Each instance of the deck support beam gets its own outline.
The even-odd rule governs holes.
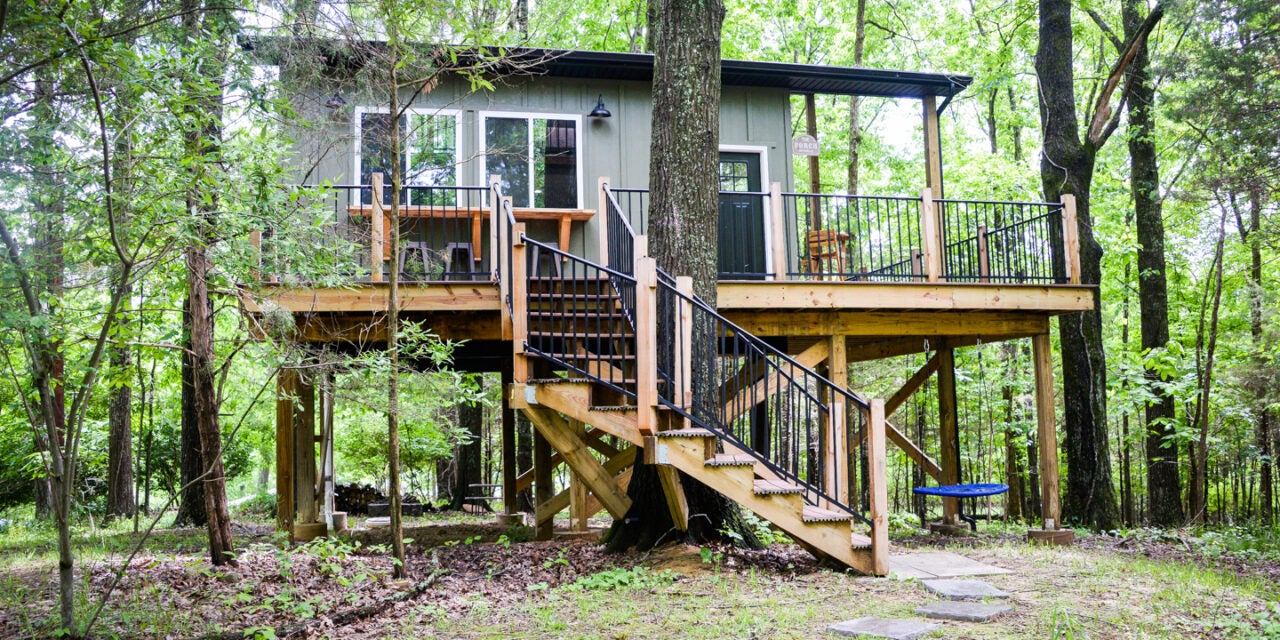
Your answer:
[[[1056,530],[1061,523],[1059,490],[1059,473],[1053,377],[1052,352],[1048,333],[1032,337],[1036,404],[1041,495],[1042,501],[1041,512],[1044,530]]]
[[[584,438],[579,436],[568,420],[555,411],[539,407],[530,407],[524,411],[547,443],[562,455],[567,464],[581,479],[613,517],[620,518],[624,516],[631,504],[630,498],[613,483],[613,476],[590,452]],[[549,469],[551,455],[547,452],[546,461]],[[538,504],[546,501],[540,496]],[[552,497],[549,491],[546,499]]]
[[[297,369],[289,368],[281,368],[277,375],[276,432],[276,479],[277,529],[292,534],[294,518],[293,475],[294,439],[294,403],[299,382],[299,373]]]
[[[586,512],[588,494],[587,485],[579,473],[571,468],[569,489],[570,495],[570,531],[581,532],[588,530],[588,519],[591,514]],[[585,427],[581,421],[568,419],[568,432],[581,441],[585,436]]]
[[[938,404],[942,478],[941,483],[945,485],[960,484],[959,438],[957,415],[956,383],[954,365],[954,350],[950,345],[943,345],[938,351]],[[943,497],[943,524],[954,525],[959,524],[959,499]]]
[[[891,415],[899,408],[938,370],[940,359],[939,353],[935,353],[922,367],[907,380],[903,386],[886,401],[886,415]]]

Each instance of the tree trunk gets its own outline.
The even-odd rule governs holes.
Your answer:
[[[1213,268],[1212,281],[1206,283],[1206,297],[1202,306],[1199,330],[1197,334],[1196,354],[1199,383],[1198,398],[1194,414],[1198,437],[1191,452],[1192,470],[1188,495],[1190,518],[1194,523],[1204,523],[1207,516],[1207,495],[1208,479],[1207,472],[1210,401],[1216,350],[1224,264],[1225,260],[1224,249],[1226,212],[1224,208],[1220,224]],[[1207,311],[1210,315],[1207,328],[1204,315]],[[1212,290],[1212,303],[1208,301]],[[1211,310],[1204,309],[1211,304]]]
[[[216,566],[235,563],[228,508],[226,500],[218,401],[215,383],[214,316],[208,281],[211,266],[209,252],[215,238],[215,216],[218,209],[217,180],[211,175],[221,149],[223,107],[220,83],[192,88],[186,112],[189,117],[185,138],[187,157],[202,159],[191,164],[186,206],[192,216],[193,241],[184,251],[187,274],[187,295],[190,306],[189,325],[191,380],[191,408],[200,444],[200,481],[204,489],[204,505],[211,563]],[[207,10],[196,0],[186,0],[184,8],[191,10],[183,16],[184,37],[188,44],[206,43],[210,33],[225,35],[219,10]],[[224,38],[218,36],[212,46],[213,53],[205,57],[199,70],[206,78],[221,78],[226,68],[225,56],[216,44]]]
[[[650,251],[661,268],[674,275],[692,276],[695,293],[714,308],[716,303],[718,206],[718,157],[720,86],[720,36],[725,10],[721,0],[655,0],[649,3],[650,42],[655,53],[650,175]],[[633,503],[625,517],[616,521],[607,538],[610,550],[622,550],[635,546],[643,550],[661,541],[676,541],[671,534],[672,525],[656,470],[638,457],[628,491]],[[721,531],[738,531],[751,545],[759,542],[743,525],[738,505],[682,474],[681,478],[691,516],[685,539],[694,542],[726,538]],[[716,357],[713,341],[695,337],[694,369],[694,395],[712,392],[710,376],[698,372],[697,362],[709,362]]]
[[[849,195],[855,195],[859,194],[860,178],[859,174],[860,156],[860,148],[863,136],[860,120],[860,96],[850,96],[849,113],[849,125],[847,179],[847,187]],[[865,18],[866,0],[858,0],[856,9],[854,55],[854,67],[861,67],[863,63],[865,44]]]
[[[127,382],[131,359],[129,347],[117,344],[111,351],[110,364],[117,382],[111,393],[109,406],[107,515],[128,518],[133,516],[136,510],[133,476],[132,428],[132,388]],[[121,314],[117,324],[125,325],[125,315]]]
[[[533,426],[523,412],[517,411],[515,416],[516,420],[516,467],[520,474],[533,469]],[[536,509],[532,488],[527,488],[519,492],[517,500],[517,509],[523,512],[534,513]]]
[[[1263,330],[1263,306],[1265,299],[1262,277],[1263,276],[1261,250],[1264,239],[1261,233],[1261,214],[1264,204],[1262,191],[1255,186],[1249,193],[1250,216],[1247,229],[1240,224],[1241,241],[1248,245],[1250,253],[1250,267],[1248,272],[1250,320],[1250,334],[1259,368],[1266,367],[1266,345]],[[1264,525],[1271,525],[1274,519],[1273,468],[1272,459],[1273,451],[1268,390],[1265,384],[1258,383],[1255,391],[1256,403],[1256,418],[1255,441],[1259,451],[1259,517]]]
[[[458,426],[467,433],[468,441],[455,448],[454,484],[456,488],[451,503],[451,508],[458,510],[462,509],[471,486],[482,483],[481,465],[482,461],[482,447],[483,407],[480,403],[466,402],[457,404]]]
[[[1064,517],[1101,530],[1115,528],[1118,514],[1109,458],[1106,412],[1106,365],[1102,333],[1101,302],[1099,298],[1094,310],[1059,318],[1066,437],[1067,487],[1064,503]],[[1092,137],[1080,140],[1075,109],[1071,7],[1070,0],[1040,0],[1039,41],[1035,65],[1040,84],[1040,111],[1044,142],[1041,160],[1041,178],[1046,201],[1058,202],[1063,194],[1074,194],[1077,204],[1082,283],[1097,285],[1101,280],[1102,246],[1094,239],[1089,197],[1098,141]]]
[[[1169,340],[1168,304],[1162,211],[1153,114],[1155,91],[1148,76],[1148,52],[1145,42],[1139,46],[1127,72],[1130,88],[1128,107],[1129,128],[1128,147],[1131,163],[1130,185],[1134,206],[1138,246],[1137,261],[1141,326],[1141,346],[1144,351],[1165,349]],[[1172,394],[1159,388],[1160,374],[1151,366],[1144,373],[1155,397],[1146,409],[1147,482],[1152,525],[1169,527],[1183,523],[1177,448],[1171,437],[1174,432],[1175,402]],[[1132,38],[1145,20],[1145,0],[1126,0],[1123,6],[1123,23],[1126,40]]]
[[[401,161],[402,133],[400,127],[400,104],[398,72],[401,62],[399,55],[401,43],[396,19],[388,19],[388,41],[392,57],[388,65],[389,136],[388,145],[391,150],[391,199],[389,215],[389,240],[391,261],[388,292],[386,328],[388,357],[390,369],[388,373],[388,469],[392,549],[394,562],[393,579],[403,579],[407,577],[402,521],[402,492],[400,474],[399,414],[399,271],[396,260],[400,250],[400,238],[399,221],[404,168]],[[372,196],[381,200],[383,194],[379,191]]]
[[[1022,467],[1019,445],[1025,442],[1025,437],[1017,430],[1011,428],[1015,423],[1015,390],[1012,383],[1013,379],[1012,373],[1016,359],[1017,342],[1010,341],[1005,343],[1002,353],[1004,357],[1006,376],[1002,391],[1002,396],[1005,406],[1005,422],[1007,426],[1004,432],[1005,444],[1005,469],[1006,483],[1009,487],[1005,500],[1005,516],[1016,520],[1022,518],[1022,506],[1024,499],[1024,471]]]
[[[203,527],[207,525],[207,516],[204,493],[204,483],[198,480],[203,472],[202,450],[195,409],[194,378],[194,368],[191,355],[191,301],[188,297],[184,299],[182,324],[183,328],[181,366],[181,400],[180,484],[181,488],[178,512],[175,519],[175,526]]]

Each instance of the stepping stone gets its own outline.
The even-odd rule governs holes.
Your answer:
[[[885,638],[893,640],[911,640],[936,629],[939,625],[916,620],[898,619],[884,619],[872,617],[866,617],[842,622],[827,627],[829,631],[841,636]]]
[[[998,616],[1012,611],[1013,607],[1002,604],[989,604],[976,602],[956,601],[947,600],[915,608],[915,612],[928,618],[973,622],[986,622]]]
[[[951,580],[924,580],[920,582],[931,592],[951,600],[980,600],[986,598],[1009,598],[1008,594],[984,582],[975,580]]]
[[[954,553],[946,552],[921,552],[909,554],[891,554],[890,559],[890,571],[892,576],[898,579],[918,579],[953,578],[982,575],[1006,574],[1011,573],[1009,570],[976,561]]]

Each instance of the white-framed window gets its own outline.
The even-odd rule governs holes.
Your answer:
[[[484,157],[485,175],[497,175],[501,178],[503,193],[510,196],[516,207],[559,208],[582,208],[582,164],[581,141],[582,122],[580,115],[503,112],[480,112],[480,136]]]
[[[455,194],[452,189],[431,189],[431,187],[458,187],[460,137],[459,114],[454,111],[419,109],[415,108],[407,111],[400,117],[401,162],[406,190],[405,204],[437,205],[454,204]],[[355,140],[355,172],[360,184],[370,184],[370,174],[377,172],[389,174],[391,169],[391,146],[390,142],[391,118],[386,107],[360,107],[355,110],[354,118]]]

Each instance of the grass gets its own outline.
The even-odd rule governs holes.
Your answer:
[[[863,616],[915,618],[914,608],[936,600],[917,582],[866,578],[784,562],[759,564],[744,556],[694,548],[664,550],[637,563],[603,559],[596,567],[556,583],[535,576],[513,586],[508,573],[502,588],[519,594],[499,593],[496,580],[505,559],[531,553],[539,547],[510,542],[442,545],[424,553],[463,554],[477,567],[487,562],[493,567],[432,591],[366,625],[333,630],[328,637],[361,637],[684,638],[808,638],[825,636],[828,624]],[[1275,550],[1247,541],[1199,534],[1194,545],[1208,561],[1194,562],[1152,559],[1114,547],[1043,547],[987,536],[951,549],[959,554],[1012,570],[1010,574],[981,578],[1009,593],[1014,612],[987,624],[948,622],[930,637],[987,639],[1040,638],[1280,638],[1280,587],[1254,574],[1241,575],[1214,565],[1210,542],[1231,553],[1266,557]],[[146,637],[183,637],[210,631],[210,619],[234,620],[237,607],[273,606],[285,617],[305,616],[304,608],[335,611],[351,604],[339,601],[311,602],[296,597],[283,604],[287,587],[267,602],[258,591],[247,604],[234,601],[236,590],[250,594],[263,576],[250,576],[228,588],[230,595],[191,598],[190,590],[215,583],[203,572],[203,532],[159,530],[147,544],[149,561],[178,559],[177,571],[153,576],[113,597],[103,628],[130,629]],[[53,630],[47,616],[54,593],[53,528],[6,513],[13,524],[0,534],[0,635],[15,629],[38,637]],[[136,540],[131,521],[105,526],[78,526],[73,537],[80,569],[120,559]],[[326,544],[307,550],[320,577],[353,576],[360,570],[353,562],[368,562],[372,556],[353,556],[347,548]],[[541,548],[547,559],[533,564],[553,572],[568,568],[563,547]],[[80,581],[78,611],[87,616],[86,584]],[[447,523],[469,518],[453,515],[421,520]],[[195,601],[199,606],[165,606]]]

